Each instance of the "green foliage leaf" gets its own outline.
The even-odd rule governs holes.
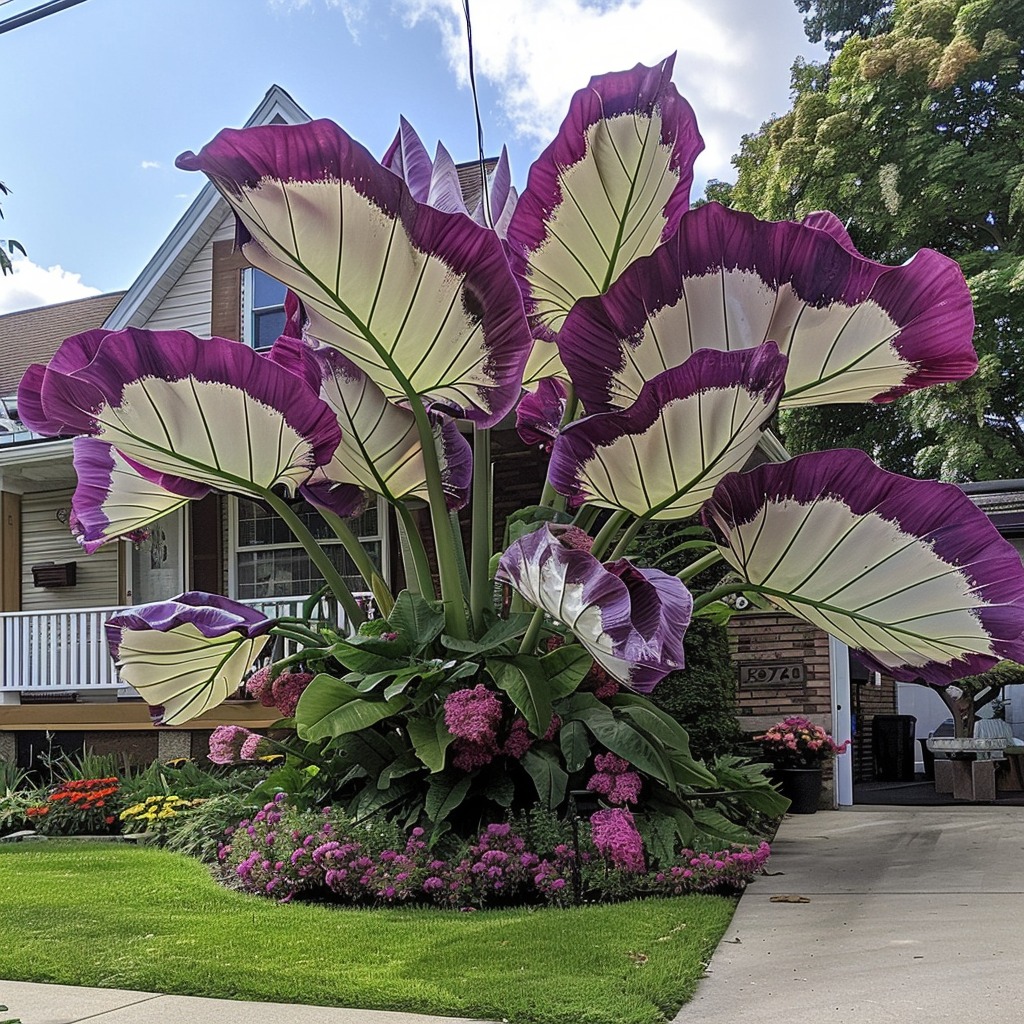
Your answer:
[[[540,805],[547,809],[556,809],[564,800],[568,783],[568,775],[561,767],[558,756],[554,750],[540,745],[534,745],[523,757],[521,763],[532,779],[536,788]]]
[[[586,728],[580,721],[571,721],[563,724],[559,731],[558,738],[567,769],[570,773],[580,771],[585,765],[590,756],[590,745]]]
[[[472,778],[467,772],[447,771],[432,775],[429,779],[425,802],[425,812],[428,818],[435,826],[442,822],[462,803],[470,788]]]
[[[593,657],[579,644],[562,646],[540,658],[540,666],[547,680],[552,701],[557,700],[574,692],[593,666]]]
[[[487,653],[524,634],[532,618],[532,614],[515,614],[506,619],[500,619],[485,632],[478,640],[460,639],[445,635],[442,639],[446,649],[471,654]]]
[[[550,726],[552,715],[552,700],[549,683],[537,658],[525,655],[519,655],[507,660],[497,659],[487,659],[486,666],[497,686],[506,693],[526,719],[530,731],[537,737],[542,736]]]
[[[532,532],[545,523],[551,522],[558,523],[570,523],[573,518],[564,512],[543,506],[531,505],[518,510],[508,517],[506,521],[504,548],[506,548],[522,537]]]
[[[455,738],[448,730],[444,722],[443,713],[436,718],[420,717],[409,717],[406,727],[417,757],[433,773],[443,771],[446,751]]]
[[[377,781],[377,788],[383,790],[389,789],[393,781],[422,770],[422,766],[416,756],[411,752],[406,752],[398,757],[389,765],[382,770]]]
[[[484,790],[484,796],[505,809],[511,807],[515,793],[515,785],[510,775],[498,774],[489,782]]]
[[[297,733],[302,740],[315,741],[360,731],[396,713],[409,703],[406,697],[398,696],[386,701],[371,700],[350,684],[325,674],[320,674],[312,680],[300,698],[296,714]]]
[[[728,819],[719,810],[703,807],[698,807],[693,811],[694,823],[698,832],[711,841],[717,843],[752,844],[756,839],[750,832]]]
[[[417,653],[438,637],[444,628],[445,620],[444,613],[433,603],[428,602],[418,595],[406,590],[399,595],[388,621],[393,631],[398,632],[400,638],[405,638],[413,647]]]

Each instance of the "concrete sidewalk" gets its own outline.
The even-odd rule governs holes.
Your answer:
[[[0,1013],[0,1021],[12,1017],[26,1024],[74,1024],[85,1021],[95,1024],[483,1024],[461,1018],[445,1018],[387,1011],[355,1010],[285,1004],[247,1002],[139,992],[0,981],[0,1005],[8,1005],[9,1013]]]
[[[817,1024],[964,1024],[1024,1020],[1024,813],[1016,808],[964,806],[920,809],[874,807],[787,817],[778,833],[766,875],[749,887],[693,1001],[681,1010],[674,1024],[777,1024],[781,1021],[813,1021]]]

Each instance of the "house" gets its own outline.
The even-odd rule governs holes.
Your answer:
[[[0,398],[4,398],[9,429],[0,436],[0,758],[27,765],[43,750],[122,750],[139,762],[205,753],[208,731],[222,723],[266,727],[277,715],[251,701],[229,702],[197,719],[190,730],[154,730],[144,701],[118,678],[107,652],[102,625],[118,610],[193,589],[221,593],[253,604],[271,615],[299,614],[304,598],[319,586],[319,575],[278,518],[251,500],[214,494],[154,523],[141,543],[112,543],[85,557],[68,530],[70,504],[76,481],[70,441],[37,437],[17,426],[16,389],[27,364],[46,361],[66,336],[97,328],[184,329],[198,336],[220,336],[261,349],[270,347],[284,324],[284,287],[248,264],[234,249],[234,217],[214,187],[207,183],[127,291],[0,316]],[[400,575],[397,528],[382,500],[362,514],[356,530],[387,579]],[[538,494],[543,471],[510,430],[495,445],[508,456],[495,476],[500,497],[517,490],[503,485],[536,477]],[[281,87],[273,86],[245,125],[306,123],[310,118]],[[458,167],[467,205],[475,206],[481,192],[478,163]],[[333,535],[322,539],[355,591],[363,583]]]
[[[258,727],[270,723],[275,713],[251,702],[230,703],[201,718],[192,732],[152,729],[146,705],[117,677],[106,650],[102,624],[118,608],[165,598],[191,588],[230,594],[278,614],[294,613],[311,586],[309,561],[284,538],[269,515],[251,503],[221,496],[209,497],[154,524],[142,544],[118,542],[85,557],[69,533],[68,520],[75,480],[70,441],[43,439],[15,429],[0,436],[0,564],[0,759],[29,763],[41,748],[125,750],[139,762],[203,752],[207,732],[219,724],[234,723]],[[200,336],[220,335],[260,348],[272,343],[283,320],[283,288],[249,267],[233,251],[234,219],[213,185],[206,185],[127,291],[0,317],[0,397],[5,397],[8,418],[16,420],[13,395],[28,363],[47,360],[65,336],[94,328],[184,329]],[[273,86],[245,125],[305,122],[310,118],[283,89]],[[364,516],[361,527],[384,567],[389,560],[382,513],[374,507]]]

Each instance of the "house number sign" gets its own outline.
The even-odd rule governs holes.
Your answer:
[[[740,665],[739,672],[739,681],[741,686],[754,687],[774,687],[803,684],[806,680],[806,670],[804,664],[798,661],[763,663],[752,663]]]

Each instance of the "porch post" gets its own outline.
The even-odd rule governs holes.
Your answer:
[[[851,686],[849,666],[849,647],[830,635],[829,641],[831,694],[832,704],[832,735],[837,742],[841,743],[851,739]],[[851,746],[835,759],[835,806],[853,806],[853,763]]]

